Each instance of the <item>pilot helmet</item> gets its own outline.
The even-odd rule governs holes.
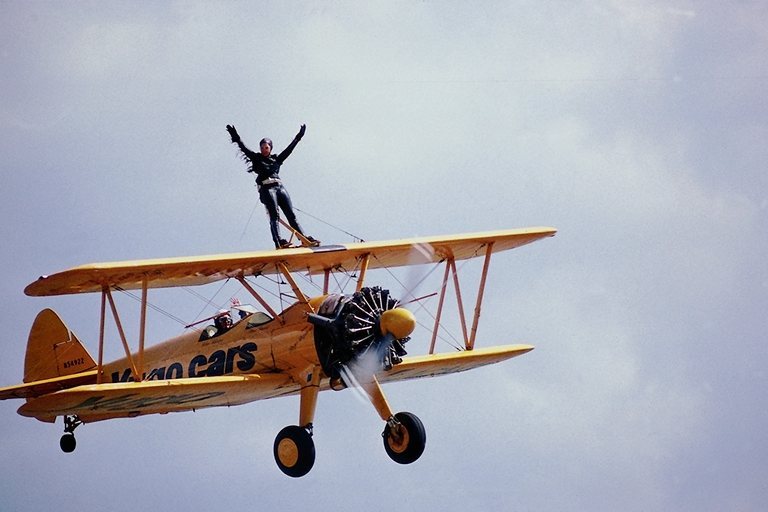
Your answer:
[[[214,320],[215,325],[219,328],[223,327],[228,328],[232,326],[233,322],[230,314],[228,310],[221,309],[216,316]]]

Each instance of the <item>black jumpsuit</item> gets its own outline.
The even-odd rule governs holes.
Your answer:
[[[279,216],[278,207],[283,211],[290,226],[298,232],[304,234],[296,218],[289,195],[279,178],[280,167],[284,161],[292,152],[300,140],[300,136],[298,134],[289,145],[278,155],[271,154],[266,158],[259,152],[255,152],[246,147],[240,140],[236,142],[245,157],[251,164],[248,172],[256,172],[256,182],[258,187],[260,200],[265,206],[269,215],[271,234],[276,247],[281,247],[278,222]]]

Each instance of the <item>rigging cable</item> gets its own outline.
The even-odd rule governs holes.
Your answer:
[[[245,236],[253,216],[258,205],[259,204],[255,203],[251,211],[247,221],[244,227],[240,237],[239,242],[243,242],[242,241]]]
[[[320,222],[351,237],[358,242],[364,242],[364,239],[345,230],[340,227],[330,223],[314,215],[295,206],[294,207],[295,210]]]
[[[224,287],[231,279],[227,278],[218,289],[214,295],[210,299],[206,299],[201,296],[207,302],[200,311],[194,318],[193,322],[198,320],[205,310],[207,308],[212,305],[214,300]],[[217,309],[222,309],[221,307]]]
[[[157,312],[163,315],[172,320],[177,322],[182,325],[186,325],[186,322],[165,310],[148,301],[147,302],[147,306]],[[120,287],[113,287],[118,291],[122,292],[124,294],[140,303],[142,302],[142,299],[135,294],[127,290]]]

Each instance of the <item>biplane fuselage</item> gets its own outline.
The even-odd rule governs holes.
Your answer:
[[[252,253],[97,264],[78,267],[40,278],[24,290],[30,296],[100,292],[102,297],[98,356],[95,360],[55,312],[46,309],[39,313],[31,329],[25,362],[24,383],[0,389],[0,399],[26,398],[18,413],[50,423],[62,415],[66,429],[60,445],[66,453],[75,449],[74,429],[82,423],[148,414],[186,411],[209,407],[238,405],[258,400],[289,395],[300,395],[299,422],[280,431],[274,445],[275,460],[282,471],[293,478],[306,474],[314,464],[313,422],[319,390],[340,390],[351,385],[362,388],[386,425],[383,435],[385,450],[399,464],[417,461],[425,446],[425,428],[412,413],[393,413],[379,383],[459,372],[515,357],[534,349],[529,345],[506,345],[475,349],[475,340],[491,254],[555,235],[553,227],[492,232]],[[145,349],[144,344],[148,293],[151,288],[202,285],[235,278],[262,306],[263,311],[245,313],[233,326],[217,330],[195,329]],[[383,288],[363,286],[367,270],[428,263],[445,266],[437,307],[428,354],[407,357],[404,347],[416,325],[415,317]],[[434,348],[448,286],[453,283],[465,346],[461,352],[436,353]],[[131,350],[112,296],[113,289],[142,291],[138,351]],[[466,322],[456,261],[483,256],[484,262],[471,323]],[[252,280],[272,273],[288,282],[297,301],[279,313],[254,289]],[[126,356],[110,363],[102,362],[108,308],[111,312]],[[357,289],[352,294],[329,293],[330,274],[354,269]],[[312,299],[304,294],[292,274],[324,275],[323,294]]]
[[[278,318],[274,319],[263,313],[249,315],[237,322],[228,331],[207,338],[202,331],[194,330],[146,349],[144,353],[144,367],[141,379],[135,379],[128,357],[104,365],[104,373],[107,382],[125,382],[137,380],[155,380],[277,373],[283,369],[318,364],[311,325],[306,320],[306,315],[312,311],[305,305],[298,303],[285,310]]]

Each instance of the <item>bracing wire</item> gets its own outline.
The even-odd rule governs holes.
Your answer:
[[[294,209],[311,218],[334,229],[343,233],[353,238],[355,241],[362,242],[365,240],[361,237],[351,233],[345,230],[340,227],[326,221],[310,213],[299,208],[294,206]]]
[[[180,318],[152,303],[147,300],[147,306],[153,310],[182,325],[182,326],[186,325],[186,322]],[[119,287],[115,287],[116,290],[121,292],[127,296],[135,300],[140,303],[142,302],[142,299],[135,294],[129,291]]]
[[[200,317],[206,309],[212,305],[215,298],[221,291],[229,281],[227,278],[218,289],[214,295],[210,299],[206,299],[201,296],[206,302],[198,314],[194,317],[193,321],[195,321],[200,318]],[[221,307],[217,309],[222,309]]]
[[[294,205],[293,209],[301,213],[350,237],[355,241],[360,242],[364,242],[363,238],[348,231],[319,217],[299,208]],[[258,203],[255,203],[245,224],[239,240],[240,243],[245,236],[250,225],[251,221],[258,206]]]
[[[208,305],[211,304],[213,299],[210,299],[206,297],[192,288],[187,287],[183,287],[183,290],[192,296],[197,298]],[[213,304],[219,309],[223,309],[223,307],[217,304]]]
[[[242,241],[246,234],[251,221],[256,209],[258,205],[257,203],[254,203],[254,205],[247,220],[240,237],[239,242],[243,242]]]

